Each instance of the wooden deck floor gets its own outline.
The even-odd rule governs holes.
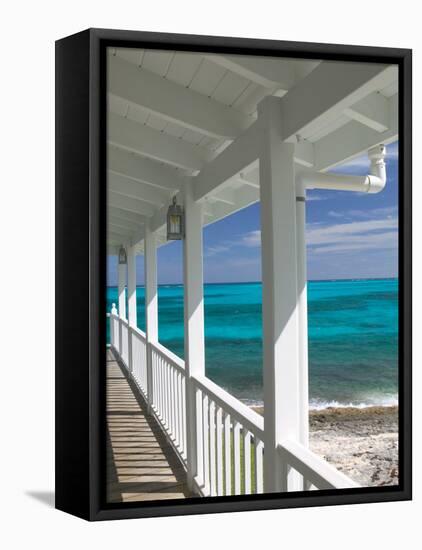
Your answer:
[[[185,471],[175,453],[166,439],[160,427],[153,417],[147,414],[145,405],[132,383],[128,379],[110,350],[107,350],[107,414],[108,434],[107,457],[107,502],[128,502],[170,499],[180,499],[190,495],[187,488]]]

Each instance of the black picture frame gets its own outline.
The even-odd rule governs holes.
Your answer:
[[[407,500],[412,498],[411,314],[411,264],[412,52],[406,49],[326,44],[99,29],[89,29],[56,42],[56,508],[88,520],[100,520],[193,514]],[[105,375],[102,366],[105,362],[105,328],[106,316],[104,295],[106,271],[106,137],[105,50],[111,46],[281,56],[367,62],[396,63],[399,68],[399,315],[400,322],[399,341],[399,453],[400,477],[399,486],[319,491],[304,493],[272,494],[194,499],[113,505],[105,503]]]

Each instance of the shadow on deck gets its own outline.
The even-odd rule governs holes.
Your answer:
[[[191,496],[186,483],[186,473],[183,467],[156,420],[146,412],[146,406],[134,384],[130,381],[110,350],[107,350],[107,424],[108,428],[107,441],[107,499],[109,503],[179,499]]]

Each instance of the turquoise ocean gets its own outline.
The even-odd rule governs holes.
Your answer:
[[[310,407],[319,409],[331,406],[350,406],[391,405],[397,403],[398,379],[398,279],[359,280],[309,281],[308,286],[309,375]],[[204,284],[206,356],[206,375],[221,386],[247,404],[261,404],[263,392],[262,365],[262,283],[237,283],[233,284]],[[183,285],[160,285],[158,291],[159,323],[159,341],[183,359]],[[138,287],[138,326],[144,331],[144,287]],[[107,311],[111,311],[111,304],[117,301],[117,287],[107,287]]]

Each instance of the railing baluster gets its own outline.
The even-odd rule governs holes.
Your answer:
[[[172,402],[171,381],[171,368],[167,361],[166,365],[167,375],[168,392],[169,414],[169,431],[172,436],[174,435],[173,426],[173,409]]]
[[[255,492],[259,494],[259,493],[263,493],[263,442],[256,437],[254,438],[255,442]]]
[[[179,443],[179,414],[178,399],[177,382],[178,372],[173,368],[173,392],[174,414],[174,423],[175,439],[175,443],[177,447]]]
[[[171,368],[167,361],[166,364],[167,376],[168,392],[169,414],[169,431],[173,439],[174,435],[173,418],[173,413],[171,383]]]
[[[173,435],[173,439],[176,440],[176,420],[175,422],[176,416],[175,412],[174,385],[174,371],[173,367],[169,364],[170,386],[169,385],[170,392],[171,414],[171,431]]]
[[[204,486],[204,491],[207,496],[210,490],[209,486],[210,484],[209,456],[209,411],[208,396],[203,392],[202,404],[203,420],[203,466],[204,476],[203,480]]]
[[[210,437],[210,492],[211,496],[216,496],[216,436],[215,413],[215,404],[212,400],[209,407],[209,415]]]
[[[157,377],[158,379],[157,383],[158,387],[158,399],[157,397],[158,403],[157,412],[158,418],[162,420],[162,382],[161,361],[161,357],[157,353],[156,358]]]
[[[222,413],[222,408],[218,406],[216,416],[216,426],[217,448],[217,492],[218,496],[224,495],[224,480],[223,457],[223,434]]]
[[[251,494],[251,433],[245,428],[243,428],[244,465],[244,490],[245,494]]]
[[[168,372],[167,363],[165,359],[163,362],[164,373],[165,387],[165,420],[167,427],[167,428],[170,432],[170,416],[169,397],[168,376]]]
[[[203,431],[202,408],[202,392],[199,388],[195,388],[195,397],[196,419],[196,429],[197,431],[196,448],[197,463],[196,474],[199,485],[203,485],[204,479],[204,468],[203,445]]]
[[[161,356],[158,356],[158,359],[160,382],[159,381],[160,387],[160,410],[159,412],[161,420],[164,421],[164,390],[163,369],[163,361]]]
[[[225,414],[224,421],[224,452],[225,474],[225,495],[231,495],[231,432],[231,420],[229,414]]]
[[[159,383],[158,360],[158,355],[152,347],[151,350],[151,368],[153,376],[153,407],[156,413],[158,413],[159,407]]]
[[[240,441],[240,424],[236,421],[234,421],[233,436],[234,464],[234,494],[237,495],[241,494],[241,474]]]
[[[183,437],[182,414],[182,410],[181,387],[181,373],[177,371],[176,386],[177,395],[178,417],[178,443],[181,453],[183,453]]]
[[[183,437],[183,458],[186,459],[186,383],[185,385],[186,377],[184,376],[183,375],[181,387],[182,391],[182,415]]]

